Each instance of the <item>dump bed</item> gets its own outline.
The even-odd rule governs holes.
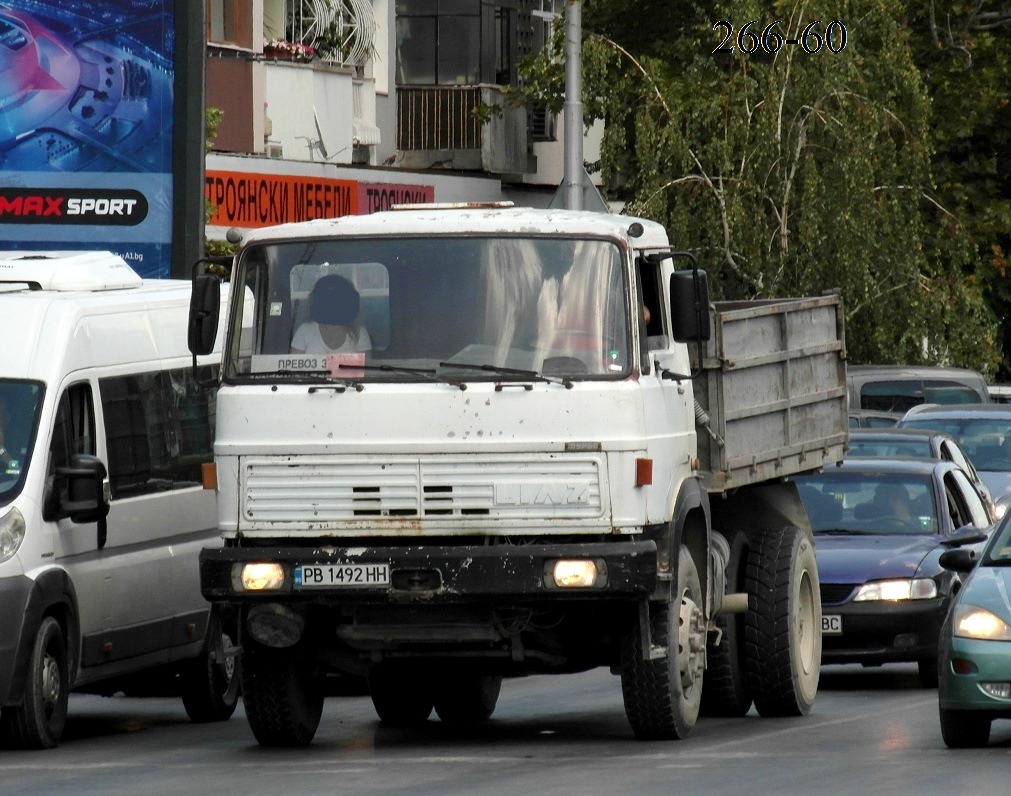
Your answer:
[[[694,382],[696,398],[709,415],[711,433],[700,427],[698,451],[703,481],[710,491],[721,491],[813,469],[843,459],[848,432],[844,328],[841,298],[837,294],[813,298],[718,302],[710,307],[711,334],[703,349],[702,374]],[[690,346],[693,369],[700,367],[698,346]]]

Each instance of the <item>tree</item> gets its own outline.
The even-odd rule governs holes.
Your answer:
[[[772,2],[694,2],[632,15],[621,0],[587,0],[584,12],[584,106],[589,117],[607,122],[600,166],[610,195],[625,200],[627,210],[662,221],[676,246],[694,251],[706,266],[715,295],[726,299],[818,294],[833,287],[842,290],[847,316],[847,347],[851,361],[959,364],[992,371],[995,327],[975,271],[975,250],[962,222],[940,202],[933,181],[929,94],[911,54],[902,24],[905,6],[897,0],[826,0],[815,6],[803,0]],[[524,71],[541,91],[558,85],[547,78],[553,62],[549,53]],[[714,53],[727,33],[720,19],[732,26],[733,53]]]

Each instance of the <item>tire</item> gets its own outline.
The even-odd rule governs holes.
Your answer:
[[[212,611],[208,627],[206,643],[198,658],[188,663],[182,673],[182,701],[187,714],[193,722],[203,723],[228,720],[236,709],[240,687],[241,665],[234,653],[234,640],[232,635],[224,631],[217,613]]]
[[[621,638],[621,684],[626,715],[636,738],[643,740],[685,738],[694,726],[699,714],[702,690],[705,642],[704,599],[695,562],[686,548],[682,547],[679,552],[677,582],[673,600],[665,604],[649,603],[650,632],[654,644],[669,650],[665,657],[653,660],[643,660],[641,634],[637,615],[631,618],[629,630]]]
[[[979,748],[988,746],[992,720],[987,714],[975,711],[951,710],[940,708],[939,714],[942,737],[946,745],[950,748]]]
[[[29,662],[22,703],[17,706],[3,708],[2,719],[6,733],[15,746],[30,749],[54,748],[58,745],[66,723],[70,681],[66,643],[60,623],[53,617],[45,617],[37,632]]]
[[[245,712],[255,738],[262,747],[301,747],[311,743],[320,722],[324,700],[322,683],[313,676],[303,644],[281,649],[270,648],[247,639],[244,643],[241,658],[241,680]]]
[[[369,690],[376,713],[384,724],[394,727],[415,727],[425,723],[432,712],[434,702],[431,684],[424,675],[409,667],[384,664],[376,667],[368,676]]]
[[[454,725],[472,725],[488,720],[493,714],[501,689],[502,677],[464,673],[460,673],[456,675],[442,676],[436,686],[434,697],[434,708],[439,717],[444,723]]]
[[[715,623],[722,632],[722,637],[718,646],[707,639],[707,661],[702,693],[701,714],[706,716],[741,717],[747,714],[753,702],[746,676],[745,635],[745,614],[723,614],[716,617]],[[726,580],[728,592],[744,591],[748,548],[746,533],[738,532],[732,536],[729,558],[726,569]]]
[[[939,683],[939,675],[937,658],[930,658],[917,661],[918,669],[918,680],[921,687],[926,688],[937,688]]]
[[[798,716],[807,714],[812,707],[818,688],[822,642],[819,582],[813,540],[802,528],[787,527],[769,530],[752,537],[746,575],[749,609],[746,615],[746,647],[747,681],[759,714],[764,717]]]

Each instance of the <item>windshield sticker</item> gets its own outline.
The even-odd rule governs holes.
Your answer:
[[[324,355],[298,354],[285,354],[283,355],[254,355],[251,359],[251,371],[255,373],[286,372],[314,372],[322,374],[328,369]]]
[[[363,378],[364,376],[365,353],[336,353],[326,355],[327,369],[331,377],[338,378]]]

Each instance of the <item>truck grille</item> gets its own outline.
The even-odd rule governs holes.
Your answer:
[[[273,459],[249,457],[243,461],[241,489],[245,521],[323,523],[388,518],[392,520],[406,518],[455,520],[478,516],[500,519],[574,519],[599,517],[602,513],[599,461],[591,458],[548,457],[536,459],[399,458],[371,461],[364,457],[330,459],[303,457]]]
[[[820,590],[822,605],[833,605],[840,604],[846,601],[857,587],[858,584],[832,584],[820,583]]]

